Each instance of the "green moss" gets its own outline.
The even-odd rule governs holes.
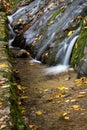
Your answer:
[[[76,44],[75,45],[72,53],[71,64],[73,67],[78,64],[81,59],[83,56],[84,48],[86,43],[87,33],[87,28],[83,28],[81,31],[81,32]]]
[[[57,9],[48,21],[47,20],[47,24],[48,26],[51,22],[51,21],[55,20],[56,16],[58,16],[60,14],[61,10],[62,9],[58,9],[58,11]]]
[[[14,77],[12,76],[11,75],[10,82],[10,97],[11,107],[11,111],[12,121],[14,125],[14,128],[17,130],[26,130],[26,125],[25,127],[24,121],[22,115],[20,106],[18,104],[18,97],[16,93],[16,89],[17,85],[14,81]]]

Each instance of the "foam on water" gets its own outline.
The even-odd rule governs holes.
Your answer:
[[[60,65],[62,64],[48,68],[45,69],[44,72],[49,75],[62,73],[63,72],[68,70],[69,69],[69,65]]]

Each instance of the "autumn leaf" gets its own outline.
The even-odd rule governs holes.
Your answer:
[[[65,87],[64,86],[61,86],[57,88],[62,91],[63,90],[65,90]]]
[[[64,112],[63,115],[64,116],[65,116],[69,113]]]
[[[42,112],[41,111],[37,111],[36,114],[38,115],[42,115]]]
[[[33,130],[37,130],[38,127],[34,125],[29,125],[29,128]]]
[[[78,105],[74,105],[71,107],[75,110],[80,110],[80,106]]]
[[[74,99],[71,99],[71,102],[76,102],[78,100]]]
[[[78,46],[78,43],[76,42],[75,47],[77,50]]]
[[[87,26],[84,27],[86,30]]]
[[[27,96],[22,96],[21,98],[23,99],[27,99],[29,97]]]
[[[5,125],[1,125],[0,128],[0,130],[5,128],[7,126]]]
[[[69,116],[65,116],[64,118],[65,120],[69,120],[70,119]]]
[[[71,36],[73,32],[74,31],[69,31],[67,35],[67,36]]]
[[[18,18],[18,22],[21,22],[19,23],[23,22],[23,20],[21,17],[19,20]]]
[[[4,63],[0,65],[0,67],[8,67],[8,64]]]
[[[76,97],[81,98],[85,97],[85,95],[80,94]]]

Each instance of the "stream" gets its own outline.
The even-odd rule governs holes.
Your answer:
[[[11,15],[8,16],[9,24],[8,23],[9,29],[9,49],[11,53],[13,60],[12,64],[13,66],[13,70],[16,81],[19,85],[22,91],[18,93],[19,97],[20,104],[22,111],[23,117],[28,130],[87,130],[87,102],[86,98],[87,94],[87,84],[80,87],[76,85],[75,81],[77,77],[77,73],[75,71],[72,67],[70,62],[72,54],[73,47],[74,47],[79,37],[81,30],[81,23],[82,19],[77,17],[82,15],[85,16],[87,5],[87,0],[69,0],[71,1],[66,0],[62,1],[62,0],[35,0],[28,5],[21,7]]]

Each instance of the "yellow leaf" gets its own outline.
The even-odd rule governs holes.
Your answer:
[[[78,88],[79,87],[83,85],[80,83],[77,84]]]
[[[1,105],[4,103],[0,102],[0,106]]]
[[[19,85],[16,87],[20,90],[22,90],[22,89],[21,85]]]
[[[21,105],[22,104],[20,100],[18,103],[18,105]]]
[[[9,65],[4,63],[0,65],[0,67],[9,67],[7,66]]]
[[[24,113],[26,112],[26,109],[24,107],[21,112]]]
[[[72,35],[73,31],[69,31],[71,32],[68,32],[67,36],[68,36]]]
[[[17,20],[19,21],[17,22],[23,22],[23,19],[21,18]]]
[[[68,120],[71,119],[67,116],[64,117],[65,120]]]
[[[84,27],[86,30],[87,26]]]
[[[41,111],[37,111],[36,114],[38,115],[42,115],[42,112]]]
[[[75,47],[77,50],[78,46],[78,43],[76,42]]]
[[[72,106],[74,110],[80,110],[80,106],[78,105],[74,105]]]
[[[61,86],[57,88],[62,91],[63,90],[65,90],[65,87],[64,86]]]
[[[37,130],[38,127],[34,125],[29,125],[29,128],[33,130]]]
[[[84,98],[82,97],[86,96],[81,94],[76,97],[80,98]]]
[[[22,96],[21,98],[23,99],[27,99],[29,97],[27,96]]]
[[[63,112],[63,116],[66,116],[67,115],[66,111],[64,114]]]
[[[72,99],[71,102],[76,102],[77,100],[76,99]]]

